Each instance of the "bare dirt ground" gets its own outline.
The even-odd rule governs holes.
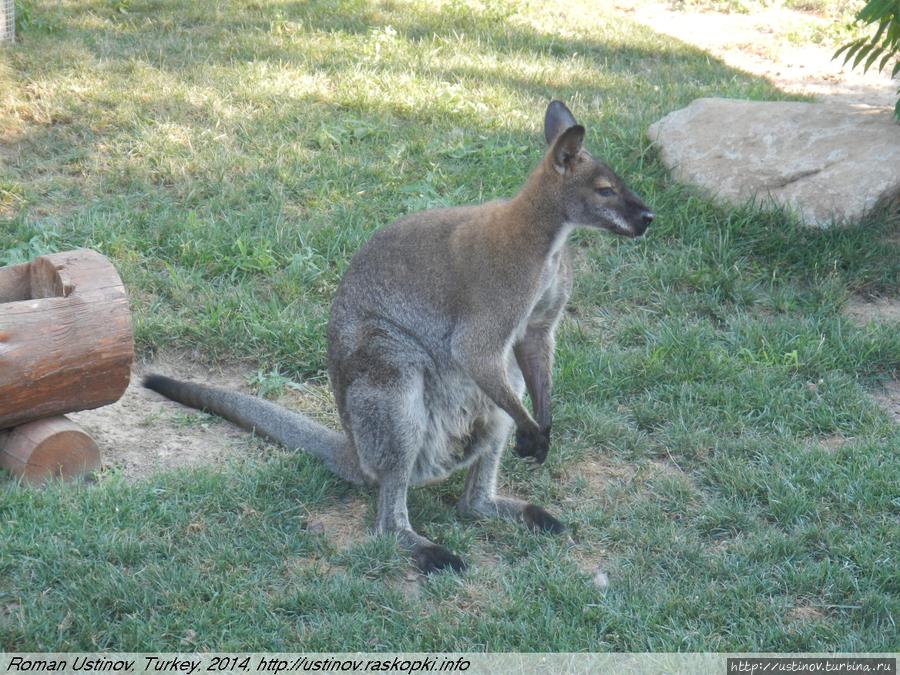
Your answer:
[[[135,363],[129,388],[118,402],[101,408],[70,414],[70,418],[82,426],[100,446],[104,472],[120,473],[129,479],[139,478],[161,469],[219,464],[225,458],[238,452],[252,451],[247,435],[231,425],[215,418],[193,412],[142,387],[139,382],[144,374],[158,372],[186,379],[193,379],[217,386],[246,390],[245,379],[235,372],[203,373],[186,359],[173,357],[168,359],[159,359],[151,363]]]
[[[900,322],[900,301],[893,298],[882,298],[870,300],[861,298],[852,298],[848,301],[845,312],[856,323],[861,326],[865,326],[871,321],[880,322]]]
[[[249,381],[254,374],[252,370],[238,366],[211,370],[201,365],[201,360],[190,355],[162,354],[150,362],[137,362],[133,368],[131,382],[123,397],[112,405],[68,415],[93,437],[100,447],[103,466],[101,477],[106,473],[118,473],[129,479],[139,479],[155,471],[197,466],[217,466],[235,457],[266,453],[266,444],[254,440],[252,435],[218,418],[184,407],[142,387],[140,383],[144,374],[158,373],[252,394]],[[276,401],[281,404],[301,411],[329,426],[336,426],[330,394],[326,386],[308,384],[300,390],[288,389]]]
[[[882,391],[876,393],[875,398],[890,415],[896,423],[900,424],[900,381],[894,380],[884,384]]]
[[[639,0],[618,0],[617,7],[632,19],[653,29],[704,50],[733,67],[767,79],[783,91],[812,96],[822,102],[862,103],[867,105],[893,107],[897,97],[898,82],[873,71],[866,73],[841,66],[840,60],[832,60],[835,46],[798,42],[796,35],[804,35],[830,20],[783,7],[773,7],[749,14],[672,10],[669,4]]]

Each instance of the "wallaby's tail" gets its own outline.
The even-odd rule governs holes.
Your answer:
[[[215,414],[246,429],[271,439],[293,450],[302,450],[320,459],[338,476],[353,483],[362,484],[370,482],[362,471],[346,436],[325,427],[300,414],[257,397],[200,384],[180,381],[162,375],[152,374],[143,378],[143,385],[179,403]]]

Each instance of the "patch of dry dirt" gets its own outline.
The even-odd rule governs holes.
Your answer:
[[[786,618],[792,621],[804,622],[819,621],[823,620],[827,617],[822,610],[813,606],[802,606],[794,607],[787,611]]]
[[[367,501],[360,497],[352,496],[309,512],[307,518],[307,529],[310,533],[324,535],[336,550],[340,551],[361,541],[369,535],[366,527]],[[311,552],[305,556],[287,559],[285,563],[285,573],[289,576],[297,574],[312,574],[319,578],[325,575],[332,575],[340,568],[334,566],[315,552]]]
[[[253,440],[252,435],[227,422],[175,403],[141,386],[141,378],[147,373],[157,373],[250,393],[248,382],[253,373],[249,369],[237,367],[210,369],[200,365],[200,360],[186,355],[160,355],[149,363],[135,363],[129,388],[118,402],[98,409],[73,413],[68,416],[83,427],[100,446],[103,470],[120,473],[129,480],[137,480],[157,471],[200,466],[218,466],[230,459],[260,452],[260,445]],[[305,412],[325,423],[334,426],[327,407],[331,399],[325,386],[304,385],[301,391],[290,390],[276,402]]]
[[[844,310],[848,317],[856,324],[864,327],[871,323],[900,323],[900,299],[892,298],[882,298],[871,300],[854,297],[849,299]],[[874,396],[875,400],[885,409],[895,422],[900,423],[900,381],[893,380],[883,385],[882,391],[875,391]]]
[[[709,52],[730,66],[767,79],[780,89],[787,92],[813,96],[822,101],[893,107],[896,97],[896,84],[887,75],[841,67],[840,60],[831,60],[835,47],[812,44],[795,45],[789,38],[790,33],[801,33],[814,22],[828,20],[783,7],[774,7],[748,14],[674,10],[666,3],[637,0],[618,0],[617,6],[631,18],[657,32],[665,34]]]
[[[875,398],[884,408],[896,423],[900,424],[900,381],[894,380],[887,383],[883,386],[882,391],[876,393]]]
[[[359,542],[367,536],[366,519],[368,507],[366,501],[360,497],[353,497],[335,504],[326,509],[320,509],[310,512],[308,520],[308,531],[316,533],[322,532],[335,547],[340,550]]]
[[[612,484],[624,484],[632,481],[637,471],[636,465],[615,461],[606,457],[598,456],[586,460],[566,470],[566,482],[581,478],[587,483],[587,490],[590,494],[599,495],[604,494]]]
[[[846,314],[858,325],[864,326],[871,322],[900,322],[900,300],[893,298],[881,298],[870,300],[854,297],[848,300],[845,309]]]
[[[830,453],[836,452],[851,440],[839,434],[835,434],[814,439],[810,442],[810,446],[818,448]]]

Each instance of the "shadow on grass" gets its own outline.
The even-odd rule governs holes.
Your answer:
[[[258,158],[267,138],[321,150],[318,136],[350,117],[365,137],[357,148],[336,148],[327,161],[366,174],[357,150],[367,144],[389,147],[399,144],[393,129],[401,126],[422,144],[435,134],[462,131],[467,137],[488,136],[482,146],[528,145],[530,159],[514,156],[518,169],[492,197],[513,191],[543,150],[537,129],[544,103],[553,96],[572,101],[580,119],[603,138],[603,154],[618,169],[627,173],[643,147],[646,123],[698,96],[729,90],[730,95],[777,98],[780,94],[761,80],[738,73],[694,48],[673,47],[673,40],[646,39],[647,31],[623,23],[594,38],[564,37],[508,20],[512,12],[477,12],[452,3],[435,12],[423,6],[355,1],[216,5],[133,1],[121,13],[115,3],[97,1],[63,7],[48,5],[41,9],[49,18],[36,24],[54,27],[50,34],[38,30],[24,35],[25,46],[47,55],[30,68],[41,83],[19,83],[25,95],[23,131],[6,151],[13,181],[39,183],[55,172],[62,187],[49,197],[72,205],[84,197],[106,203],[110,192],[128,195],[148,188],[171,192],[180,205],[193,208],[222,192],[217,183],[245,181],[251,188],[225,206],[234,212],[272,198],[273,191],[288,199],[322,189],[318,164],[294,161],[293,175],[267,175],[256,166],[242,167],[235,161],[223,161],[224,166],[192,167],[191,186],[167,165],[189,160],[177,140],[153,153],[142,146],[163,123],[195,135],[220,125],[219,100],[242,118],[222,145]],[[271,94],[263,106],[240,86],[240,67],[258,63],[330,78],[325,92]],[[72,73],[84,66],[107,88],[94,91],[84,84],[60,106],[48,95],[45,105],[27,105]],[[378,80],[371,96],[339,89],[364,68],[366,79]],[[379,49],[378,38],[392,33],[403,39],[383,58],[359,50]],[[484,61],[443,64],[447,51],[478,54]],[[521,108],[514,114],[488,99],[497,88]],[[404,77],[419,90],[409,96],[393,95]],[[92,169],[106,161],[105,154],[120,165],[104,173]],[[128,92],[142,76],[149,80],[146,91]],[[524,74],[509,66],[520,58],[529,61]],[[435,43],[447,46],[443,53],[428,56]],[[110,108],[121,110],[116,119],[102,119]],[[371,180],[383,179],[377,160]],[[478,152],[466,154],[465,162],[478,162]],[[128,158],[119,162],[123,146]],[[294,176],[305,175],[299,187]],[[122,106],[122,98],[137,98]]]
[[[202,85],[208,81],[210,68],[261,62],[292,66],[338,76],[358,70],[362,63],[375,74],[419,73],[440,81],[465,82],[477,79],[545,101],[551,97],[629,98],[643,84],[664,84],[673,80],[695,90],[695,78],[725,83],[754,98],[781,98],[785,96],[763,80],[742,73],[692,47],[681,45],[670,39],[648,41],[646,46],[636,46],[635,36],[650,33],[625,23],[611,27],[603,39],[565,37],[508,22],[505,16],[492,16],[450,4],[435,12],[423,7],[353,1],[347,2],[292,2],[227,6],[210,13],[204,3],[154,2],[129,2],[126,14],[116,11],[115,2],[86,2],[67,8],[50,37],[38,33],[23,39],[55,43],[57,53],[74,50],[63,59],[48,57],[42,73],[46,79],[71,68],[79,60],[90,60],[102,72],[127,74],[141,64],[168,74],[174,82]],[[474,130],[485,130],[484,120],[446,108],[430,106],[418,109],[386,100],[355,108],[379,121],[384,116],[396,115],[406,120],[429,122],[439,115],[444,121]],[[455,43],[497,60],[481,69],[471,66],[445,66],[425,53],[433,42]],[[354,51],[366,45],[365,37],[394,34],[409,42],[413,65]],[[504,72],[504,57],[539,59],[544,70],[531,79]],[[580,58],[596,67],[596,77],[566,73],[565,61]],[[312,102],[341,111],[348,105],[322,98],[297,102],[305,108]],[[322,46],[304,36],[327,36],[333,44]],[[658,101],[644,100],[639,110],[657,111]],[[80,117],[77,107],[58,123],[69,123]],[[147,100],[149,112],[156,112],[164,102]],[[562,67],[562,82],[552,82],[554,68]],[[119,48],[119,55],[110,50],[111,43]],[[693,98],[692,94],[681,97],[685,103]]]
[[[112,240],[125,240],[125,247],[199,271],[205,280],[266,277],[263,288],[279,284],[270,278],[312,248],[327,272],[320,300],[325,302],[348,257],[373,230],[407,211],[513,194],[544,148],[537,129],[544,102],[552,96],[568,100],[591,132],[590,144],[652,202],[658,213],[657,237],[715,248],[724,231],[732,242],[735,260],[742,256],[795,282],[828,265],[842,274],[855,291],[888,293],[897,278],[891,220],[880,217],[856,227],[824,232],[804,230],[785,212],[721,208],[668,183],[664,169],[647,149],[646,124],[701,95],[785,98],[765,81],[734,70],[703,52],[626,23],[601,28],[589,37],[540,30],[512,19],[513,10],[478,12],[454,3],[435,11],[423,6],[358,0],[235,4],[132,1],[124,14],[112,3],[97,0],[63,8],[53,33],[23,36],[51,54],[36,70],[47,87],[84,61],[111,90],[69,96],[64,108],[49,102],[45,117],[26,123],[10,166],[12,180],[31,184],[36,202],[48,174],[55,176],[48,207],[23,208],[14,222],[23,237],[46,216],[64,218],[71,233],[57,243],[81,245],[87,237],[116,255]],[[319,90],[294,92],[289,85],[263,95],[241,87],[242,68],[254,64],[298,74],[322,75],[329,81]],[[104,107],[117,107],[115,87],[126,88],[143,75],[151,82],[115,120],[102,119]],[[362,91],[346,82],[374,81],[372,93]],[[133,222],[95,225],[125,215]],[[505,99],[495,107],[490,99],[500,89]],[[222,141],[211,132],[226,120]],[[885,246],[866,246],[876,232]],[[463,51],[474,58],[448,60]],[[403,82],[417,90],[404,97]]]

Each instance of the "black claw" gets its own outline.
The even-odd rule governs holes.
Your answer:
[[[461,572],[465,570],[466,566],[463,560],[442,546],[436,545],[421,545],[416,547],[413,556],[416,563],[419,568],[423,573],[428,574],[450,568],[454,572]]]
[[[519,457],[532,460],[539,464],[544,462],[548,454],[550,442],[550,427],[535,432],[521,429],[516,431],[516,440],[514,451]]]
[[[544,508],[530,503],[523,511],[523,516],[526,524],[534,530],[539,531],[548,532],[552,534],[560,534],[566,531],[565,525],[547,512]]]

